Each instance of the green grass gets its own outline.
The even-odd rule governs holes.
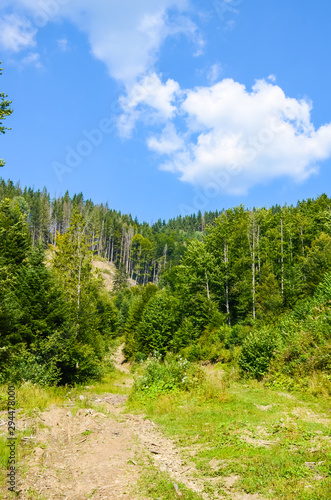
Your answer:
[[[97,394],[108,393],[123,395],[124,394],[129,394],[131,390],[131,386],[130,382],[131,378],[130,376],[120,371],[115,370],[107,373],[103,379],[103,380],[93,385],[93,392]]]
[[[17,403],[16,408],[20,410],[20,412],[27,415],[31,415],[37,411],[43,411],[48,408],[53,404],[58,405],[64,404],[68,390],[67,388],[61,387],[40,387],[27,381],[26,383],[16,387],[16,401]],[[0,411],[6,411],[7,407],[7,391],[8,385],[0,386]]]
[[[32,426],[31,428],[24,429],[24,431],[18,429],[15,435],[17,437],[16,446],[16,465],[15,463],[17,477],[21,476],[23,470],[21,465],[25,457],[29,455],[33,449],[34,443],[30,440],[24,440],[23,437],[30,437],[35,434],[35,430]],[[9,449],[7,445],[7,428],[5,428],[0,436],[0,496],[1,494],[1,488],[7,490],[8,485],[6,484],[7,480],[6,473],[7,475],[7,467],[9,455]]]
[[[268,499],[307,500],[331,500],[331,421],[330,402],[307,396],[281,394],[256,382],[241,383],[233,381],[226,389],[216,377],[217,369],[208,373],[214,377],[213,390],[204,388],[194,393],[186,393],[163,395],[155,399],[141,396],[130,398],[129,407],[132,411],[142,411],[160,425],[166,435],[172,438],[182,450],[183,456],[194,461],[199,472],[205,479],[206,488],[216,495],[226,489],[227,477],[238,476],[232,491],[242,491],[252,494],[257,493]]]
[[[202,500],[202,496],[194,492],[178,481],[173,481],[167,473],[162,472],[155,468],[151,461],[147,464],[145,460],[141,461],[138,460],[144,471],[141,475],[135,488],[137,494],[145,500],[177,500],[179,497],[183,500]]]

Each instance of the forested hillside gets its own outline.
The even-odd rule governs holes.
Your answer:
[[[207,224],[212,223],[217,216],[218,212],[199,213],[166,221],[160,219],[151,225],[145,222],[139,222],[129,214],[125,214],[109,208],[107,204],[96,205],[90,200],[84,200],[82,193],[76,194],[70,197],[68,192],[57,198],[51,199],[50,195],[45,188],[41,191],[30,188],[21,188],[10,181],[6,182],[0,178],[0,202],[7,198],[17,201],[22,213],[26,215],[33,244],[40,242],[44,247],[48,244],[56,244],[57,234],[63,235],[68,228],[71,215],[76,206],[86,221],[85,233],[88,237],[93,254],[100,256],[118,265],[123,264],[128,275],[139,284],[145,284],[149,282],[157,283],[163,269],[168,266],[179,262],[181,257],[184,253],[187,241],[195,237],[200,237]]]
[[[241,205],[231,209],[194,215],[148,224],[109,208],[107,204],[95,205],[81,194],[52,199],[46,189],[41,192],[0,180],[0,281],[1,376],[5,381],[9,365],[14,368],[21,377],[44,383],[70,383],[100,376],[109,344],[114,336],[126,334],[125,353],[128,359],[142,360],[155,351],[163,357],[169,352],[180,353],[190,360],[239,361],[242,370],[259,377],[266,373],[273,356],[287,346],[288,336],[279,323],[305,304],[309,311],[313,311],[316,294],[324,297],[325,317],[329,318],[327,273],[331,271],[331,200],[325,195],[300,202],[295,206],[247,209]],[[106,292],[101,279],[92,269],[92,261],[95,257],[114,263],[117,269],[113,292]],[[326,318],[315,344],[324,344],[326,359],[315,368],[330,371],[328,324]],[[263,358],[258,362],[251,362],[249,352],[255,352],[254,359]],[[304,348],[301,356],[308,355]]]

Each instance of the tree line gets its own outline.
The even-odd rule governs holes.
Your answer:
[[[153,351],[164,357],[168,351],[182,354],[189,359],[230,360],[252,332],[275,327],[279,320],[296,309],[301,302],[313,297],[323,280],[331,271],[331,199],[324,194],[314,199],[303,200],[294,206],[249,209],[241,205],[230,209],[189,216],[148,224],[109,208],[107,204],[95,205],[81,194],[51,199],[47,190],[37,191],[0,180],[0,375],[5,380],[10,366],[29,379],[47,383],[72,383],[101,375],[108,348],[114,336],[125,334],[125,353],[128,359],[144,359]],[[117,268],[113,293],[106,292],[101,280],[92,269],[92,260],[97,257],[112,262]]]
[[[201,236],[207,224],[213,222],[218,212],[199,213],[183,217],[179,216],[166,222],[160,219],[151,225],[145,222],[140,223],[138,219],[109,208],[108,204],[95,205],[91,200],[84,200],[82,193],[76,194],[70,197],[68,192],[61,196],[52,199],[45,187],[42,191],[27,187],[23,189],[17,184],[0,178],[0,201],[9,198],[17,202],[21,210],[27,217],[27,223],[30,231],[33,244],[40,243],[46,248],[48,244],[57,245],[57,234],[63,235],[67,231],[73,210],[75,206],[86,220],[86,234],[89,239],[92,252],[112,263],[123,266],[130,278],[138,284],[158,283],[161,273],[167,266],[171,266],[179,262],[185,251],[185,246],[190,239]]]
[[[164,271],[158,288],[152,286],[138,293],[134,290],[123,290],[117,299],[120,316],[127,338],[127,357],[146,355],[154,350],[164,353],[168,350],[179,352],[186,349],[186,354],[197,352],[198,346],[206,346],[211,338],[222,347],[240,346],[246,336],[252,329],[275,324],[281,316],[293,310],[298,302],[312,296],[326,274],[331,271],[331,200],[324,194],[317,198],[303,201],[294,206],[248,209],[241,205],[221,212],[212,224],[208,225],[201,238],[194,238],[188,242],[185,252],[179,263]]]

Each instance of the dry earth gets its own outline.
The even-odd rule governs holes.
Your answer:
[[[176,483],[181,483],[190,489],[200,494],[203,499],[226,498],[221,496],[212,496],[204,491],[207,485],[215,481],[220,481],[220,485],[232,500],[264,500],[259,496],[235,492],[232,488],[239,478],[235,476],[224,478],[200,478],[194,463],[189,460],[194,454],[194,448],[179,450],[171,439],[166,438],[155,424],[142,416],[126,414],[124,406],[127,397],[113,394],[91,395],[93,409],[79,409],[75,414],[70,405],[66,408],[53,407],[39,415],[35,421],[21,419],[19,423],[21,428],[35,428],[34,434],[31,438],[36,446],[24,465],[27,472],[18,478],[19,498],[23,500],[51,500],[55,499],[72,500],[83,500],[90,498],[97,500],[112,500],[124,498],[128,500],[147,500],[137,489],[136,484],[145,466],[152,461],[157,468],[168,473],[179,496],[182,495]],[[114,357],[115,366],[129,375],[129,369],[123,362],[123,355],[120,347]],[[11,498],[5,492],[1,498]],[[128,386],[133,382],[131,376],[128,380]],[[221,464],[214,464],[216,468]]]
[[[104,286],[107,291],[113,291],[113,285],[115,277],[116,269],[115,264],[114,264],[103,259],[94,259],[92,262],[93,269],[98,270],[104,282]],[[129,286],[133,286],[136,284],[134,280],[128,279]]]

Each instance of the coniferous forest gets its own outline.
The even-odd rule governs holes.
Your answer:
[[[307,377],[317,373],[331,394],[331,344],[330,340],[331,260],[331,199],[324,194],[314,199],[299,201],[296,206],[278,206],[248,209],[241,205],[231,209],[202,213],[149,224],[84,198],[82,193],[71,197],[68,192],[53,200],[46,189],[39,191],[0,180],[0,380],[27,380],[44,385],[74,384],[100,378],[109,363],[109,347],[115,338],[125,336],[124,352],[128,361],[144,361],[152,354],[162,359],[170,353],[179,354],[190,361],[237,363],[243,376],[283,378],[289,384],[296,380],[307,384]],[[103,277],[95,271],[92,263],[98,259],[115,269],[112,290],[105,289]]]

